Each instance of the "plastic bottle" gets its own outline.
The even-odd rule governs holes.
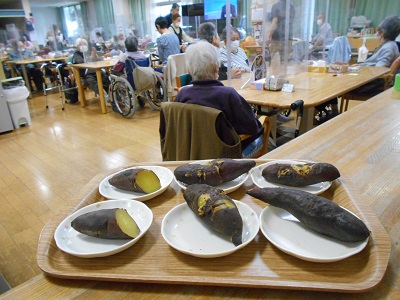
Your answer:
[[[363,41],[363,45],[359,48],[358,53],[358,57],[357,62],[363,62],[367,59],[368,53],[369,52],[367,48],[366,47],[366,40],[364,37]]]

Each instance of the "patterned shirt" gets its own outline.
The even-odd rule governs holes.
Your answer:
[[[238,67],[242,69],[248,69],[249,67],[249,62],[246,54],[242,48],[238,48],[238,51],[235,53],[231,52],[231,68]],[[227,67],[227,63],[228,59],[227,54],[227,47],[226,49],[225,47],[220,49],[220,60],[222,65],[226,67]]]

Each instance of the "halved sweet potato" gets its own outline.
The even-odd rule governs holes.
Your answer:
[[[327,163],[316,163],[294,164],[287,164],[275,163],[277,164],[272,164],[263,169],[262,176],[268,181],[274,183],[290,186],[298,187],[302,187],[313,184],[326,181],[331,181],[336,179],[341,176],[337,168],[331,164]]]
[[[157,175],[151,170],[139,168],[137,169],[129,169],[119,173],[110,178],[109,181],[110,184],[115,187],[123,190],[136,192],[149,194],[156,191],[161,188],[161,184],[159,179]]]
[[[186,164],[178,167],[174,170],[174,174],[177,179],[178,180],[189,185],[194,184],[207,184],[213,186],[236,179],[236,178],[252,169],[256,164],[254,160],[244,160],[222,159],[217,159],[211,161],[208,165],[194,164]]]
[[[277,207],[287,210],[289,212],[305,225],[317,232],[345,242],[356,242],[363,241],[370,236],[370,232],[364,223],[360,219],[330,200],[304,191],[284,188],[256,188],[247,192],[251,196]]]
[[[230,197],[226,195],[224,191],[204,184],[194,184],[188,186],[184,193],[184,197],[189,207],[201,221],[215,231],[227,237],[236,246],[242,244],[243,220],[234,202]],[[193,234],[197,234],[194,231]]]
[[[71,227],[83,234],[90,236],[106,239],[134,239],[139,235],[140,229],[135,221],[125,209],[119,208],[113,209],[102,209],[81,215],[74,219],[71,223]]]

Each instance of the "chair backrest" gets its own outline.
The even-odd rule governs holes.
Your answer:
[[[184,74],[182,74],[176,77],[176,89],[178,92],[180,88],[184,86],[190,85],[192,80],[192,78],[190,74],[186,73]]]
[[[348,63],[351,57],[351,47],[347,37],[345,36],[340,36],[336,38],[335,38],[333,43],[329,48],[327,60],[328,63],[340,62],[341,63]]]
[[[194,160],[205,159],[228,158],[242,158],[240,138],[231,125],[226,119],[221,111],[213,108],[194,104],[189,104],[174,102],[163,102],[161,107],[160,120],[160,133],[161,149],[163,160]],[[224,136],[225,140],[232,139],[229,144],[223,141],[219,136]]]
[[[179,53],[181,54],[170,55],[168,58],[167,65],[165,69],[164,67],[164,82],[165,82],[168,93],[168,98],[173,99],[176,95],[177,93],[175,87],[176,89],[176,77],[182,74],[188,73],[186,66],[185,53]]]
[[[390,74],[392,74],[394,76],[398,71],[400,67],[400,56],[391,64],[390,69],[391,69]]]

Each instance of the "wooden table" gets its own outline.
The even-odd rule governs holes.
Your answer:
[[[29,64],[40,64],[46,62],[58,61],[59,60],[67,61],[67,57],[59,57],[55,58],[43,58],[30,60],[12,61],[7,61],[6,63],[11,71],[12,78],[16,76],[14,69],[12,66],[15,64],[16,65],[21,65],[23,74],[23,79],[24,77],[25,84],[29,91],[29,96],[31,99],[32,95],[31,97],[32,92],[30,87],[29,80],[26,69],[26,65]]]
[[[104,96],[104,90],[102,78],[101,69],[108,69],[113,67],[117,63],[112,60],[103,60],[101,61],[90,62],[79,64],[70,65],[75,71],[76,76],[75,77],[78,88],[79,98],[82,107],[86,107],[86,101],[81,77],[79,75],[79,69],[88,69],[96,71],[96,76],[99,89],[99,95],[102,113],[107,114],[106,103]]]
[[[390,69],[385,67],[374,67],[362,66],[358,72],[349,72],[339,76],[332,73],[321,73],[305,72],[294,75],[286,76],[290,84],[294,84],[295,88],[294,92],[290,93],[279,91],[270,91],[262,90],[262,91],[250,89],[249,84],[243,89],[239,89],[243,84],[243,80],[232,80],[232,86],[250,103],[263,107],[270,107],[285,110],[289,109],[291,104],[297,100],[304,100],[304,113],[301,124],[300,133],[301,134],[313,128],[314,107],[330,100],[369,82],[390,71]]]
[[[400,120],[400,100],[391,99],[392,88],[349,111],[329,121],[262,157],[280,159],[289,158],[328,162],[334,164],[340,170],[342,179],[351,189],[352,195],[357,198],[360,206],[368,207],[379,220],[390,237],[391,249],[388,266],[381,282],[371,290],[360,293],[346,293],[318,292],[288,289],[274,289],[181,285],[146,283],[127,283],[61,279],[40,275],[2,295],[3,299],[44,299],[48,298],[79,299],[183,299],[301,299],[398,299],[400,295],[400,262],[399,258],[400,250],[399,238],[400,234],[400,182],[397,177],[400,167]],[[319,276],[324,280],[324,270],[335,267],[336,263],[331,264],[320,264],[321,272],[310,273],[310,276]],[[213,260],[198,259],[199,264],[212,264]],[[359,270],[349,270],[350,274]]]

